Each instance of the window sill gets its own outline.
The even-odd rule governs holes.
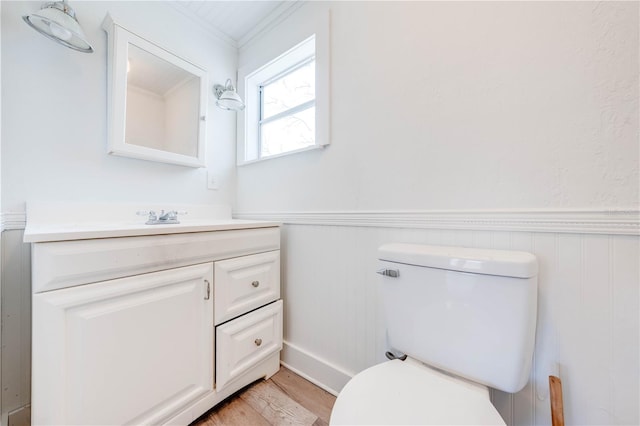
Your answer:
[[[323,149],[328,145],[314,145],[300,149],[290,151],[266,157],[251,160],[247,160],[242,162],[238,162],[236,166],[243,166],[251,164],[258,163],[270,160],[287,156],[303,152],[311,151]]]

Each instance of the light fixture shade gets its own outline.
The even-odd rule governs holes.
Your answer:
[[[245,104],[235,90],[234,86],[232,84],[230,79],[228,79],[225,84],[225,86],[219,85],[214,85],[214,92],[217,98],[216,105],[221,108],[227,110],[237,111],[241,111],[245,109]]]
[[[224,91],[216,103],[221,108],[229,110],[239,111],[244,110],[245,106],[242,100],[238,94],[233,90]]]
[[[73,9],[64,1],[57,2],[47,3],[38,11],[29,15],[23,16],[24,21],[37,31],[49,38],[65,46],[78,51],[92,54],[93,50],[76,18]]]

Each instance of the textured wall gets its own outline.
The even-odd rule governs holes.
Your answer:
[[[638,162],[638,2],[321,2],[305,5],[273,31],[240,51],[239,67],[291,43],[326,9],[331,8],[331,145],[321,152],[310,152],[238,168],[237,212],[264,211],[436,209],[629,207],[638,205],[639,187]]]

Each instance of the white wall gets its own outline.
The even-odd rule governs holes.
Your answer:
[[[563,380],[567,424],[639,424],[639,241],[638,50],[639,3],[603,2],[338,2],[306,4],[275,28],[240,50],[239,67],[297,42],[316,24],[316,17],[331,8],[332,144],[325,149],[238,167],[236,218],[261,217],[284,221],[283,280],[285,307],[285,363],[321,385],[336,391],[356,372],[384,359],[384,325],[376,292],[376,249],[382,243],[396,241],[526,250],[535,253],[540,262],[538,326],[533,370],[528,387],[514,396],[492,391],[493,402],[509,424],[550,424],[547,376],[558,373]]]
[[[325,9],[331,8],[331,86],[332,144],[325,150],[239,168],[237,211],[411,209],[465,209],[638,206],[638,2],[336,2],[305,5],[276,30],[240,50],[239,67],[292,41],[296,34],[303,33]]]
[[[232,204],[234,199],[235,115],[215,107],[213,96],[209,98],[207,130],[207,166],[217,175],[220,186],[218,191],[207,190],[205,170],[150,162],[107,155],[107,37],[100,24],[108,11],[126,27],[207,69],[211,85],[234,76],[237,68],[237,49],[215,38],[169,5],[162,2],[72,2],[79,20],[95,50],[93,54],[79,53],[52,42],[28,27],[22,20],[22,15],[34,12],[42,5],[37,2],[2,2],[2,140],[2,204],[5,211],[24,211],[24,201],[103,201],[174,203],[209,203]]]

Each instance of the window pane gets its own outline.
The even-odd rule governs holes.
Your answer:
[[[314,145],[315,143],[315,106],[289,116],[284,117],[262,125],[261,130],[261,157],[265,157],[303,148]]]
[[[298,68],[263,87],[263,99],[264,105],[262,113],[262,119],[267,118],[301,104],[315,98],[315,59],[302,67]]]

